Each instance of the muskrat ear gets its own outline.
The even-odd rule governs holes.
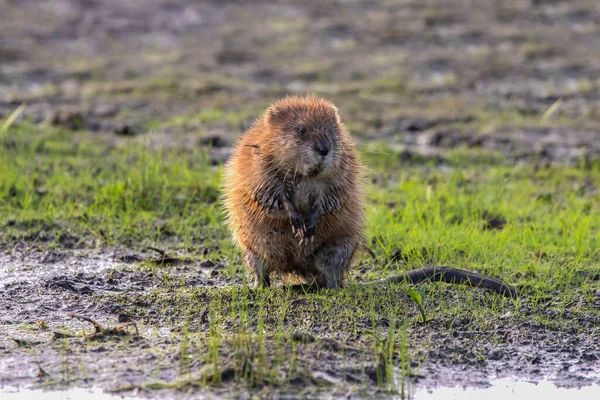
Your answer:
[[[341,119],[338,108],[331,102],[328,101],[327,104],[328,111],[332,110],[337,123],[341,123]]]
[[[267,116],[267,121],[269,124],[273,122],[284,121],[288,113],[288,110],[284,108],[277,106],[271,106],[267,109],[266,118]]]

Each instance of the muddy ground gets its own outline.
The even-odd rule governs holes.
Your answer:
[[[268,1],[54,0],[0,0],[0,120],[21,104],[28,104],[22,116],[38,124],[85,132],[110,142],[146,135],[156,147],[210,146],[214,163],[226,160],[233,139],[273,100],[291,92],[317,91],[336,102],[350,129],[362,143],[383,140],[410,159],[439,159],[442,165],[449,149],[489,150],[508,163],[567,164],[593,168],[600,160],[600,6],[596,0],[410,1]],[[240,276],[229,276],[217,251],[198,248],[183,255],[193,257],[166,269],[156,268],[158,253],[132,242],[113,247],[61,231],[61,225],[14,228],[17,222],[7,221],[5,228],[20,229],[28,234],[0,242],[0,385],[94,386],[146,396],[173,396],[171,383],[185,376],[185,367],[205,378],[185,380],[176,387],[192,398],[197,391],[226,395],[348,395],[346,383],[367,382],[356,394],[389,396],[377,388],[379,360],[357,344],[361,339],[341,330],[332,333],[326,323],[283,340],[282,349],[302,353],[300,368],[284,370],[289,384],[273,387],[263,382],[239,390],[232,370],[221,371],[222,384],[209,386],[202,379],[212,379],[199,348],[190,345],[188,365],[181,358],[187,332],[205,333],[212,327],[204,290],[242,284]],[[412,325],[410,335],[430,343],[411,358],[421,360],[411,381],[419,385],[487,385],[491,376],[521,375],[535,380],[548,376],[564,387],[600,383],[600,346],[598,313],[582,314],[569,309],[555,310],[549,297],[543,310],[526,302],[506,306],[506,318],[518,311],[520,324],[504,324],[502,317],[487,323],[466,318]],[[110,326],[133,319],[139,323],[141,337],[131,325],[117,334],[90,340],[67,336],[93,332],[91,323],[69,319],[68,313],[86,314]],[[459,304],[467,295],[492,306],[501,301],[479,291],[470,294],[442,287],[431,308]],[[171,307],[168,296],[147,301],[152,290],[186,297],[199,308],[191,319]],[[551,319],[555,313],[575,327],[551,329],[526,316],[541,313]],[[389,289],[393,295],[410,305],[402,288]],[[233,355],[235,343],[223,345],[221,357]],[[273,340],[267,340],[267,354],[278,353]],[[306,307],[302,295],[293,295],[296,307]],[[600,308],[600,291],[595,292],[595,309]],[[166,383],[152,388],[143,385],[156,381]],[[390,322],[382,318],[376,326],[385,328]],[[484,340],[492,330],[495,341]],[[227,291],[222,300],[232,301]]]

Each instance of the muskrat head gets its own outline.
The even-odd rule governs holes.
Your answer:
[[[337,109],[332,103],[314,96],[298,97],[294,96],[285,98],[275,103],[267,110],[266,119],[270,132],[272,148],[275,158],[274,163],[278,165],[277,169],[287,174],[300,175],[310,177],[325,177],[335,168],[340,156],[340,137],[342,129]]]

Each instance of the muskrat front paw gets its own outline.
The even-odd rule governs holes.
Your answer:
[[[316,225],[314,222],[312,223],[305,221],[306,228],[304,232],[303,238],[307,243],[310,239],[311,242],[314,241],[314,238],[316,230]]]
[[[309,240],[313,243],[316,232],[317,216],[318,215],[317,210],[313,210],[312,212],[305,216],[304,221],[305,229],[303,238],[307,243]]]
[[[300,245],[314,242],[315,235],[316,231],[316,220],[312,219],[305,219],[304,222],[304,228],[300,235],[296,235],[297,237],[300,236],[301,238],[299,243]]]
[[[301,237],[303,236],[305,231],[306,231],[306,227],[302,215],[298,213],[293,213],[295,214],[290,215],[290,222],[292,227],[292,231],[295,235],[297,237]]]

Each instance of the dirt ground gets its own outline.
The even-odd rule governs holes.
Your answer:
[[[292,92],[316,91],[334,100],[360,143],[383,140],[409,157],[445,158],[448,151],[461,148],[495,152],[510,163],[597,165],[600,161],[600,3],[596,1],[525,0],[283,1],[52,0],[0,0],[0,121],[22,103],[28,104],[23,116],[38,124],[87,131],[110,142],[146,134],[157,147],[211,146],[214,163],[227,159],[232,141],[272,100]],[[258,384],[250,390],[233,388],[233,371],[221,372],[222,384],[206,387],[193,379],[178,386],[144,386],[148,381],[175,382],[182,376],[184,332],[207,332],[212,325],[205,291],[241,284],[240,276],[230,277],[218,261],[207,261],[199,247],[191,260],[164,269],[147,266],[158,253],[129,243],[110,248],[60,231],[60,224],[29,230],[29,237],[0,243],[0,386],[45,385],[52,376],[50,387],[93,386],[144,396],[170,396],[176,387],[182,397],[195,397],[198,391],[220,395],[318,396],[327,393],[342,397],[348,393],[344,382],[370,382],[355,395],[386,398],[390,393],[376,389],[380,361],[354,344],[359,340],[343,330],[332,335],[326,322],[315,328],[314,335],[299,334],[277,346],[308,355],[295,371],[285,371],[290,381],[284,388]],[[506,308],[523,316],[519,325],[465,318],[436,320],[412,328],[411,334],[429,343],[417,358],[424,360],[410,381],[418,386],[461,384],[485,387],[492,376],[522,375],[532,379],[552,378],[559,385],[573,387],[600,383],[600,338],[598,314],[578,314],[576,305],[557,311],[549,298]],[[70,319],[68,313],[91,315],[108,327],[131,319],[122,313],[141,312],[139,337],[131,326],[95,341],[70,336],[93,331],[91,323]],[[456,306],[468,295],[493,308],[501,301],[481,292],[457,294],[443,287],[431,307]],[[172,308],[183,290],[190,304],[199,305],[194,320]],[[547,318],[560,317],[574,328],[550,330],[528,314]],[[200,352],[189,335],[191,368],[209,376],[193,355]],[[234,357],[234,343],[224,343],[221,356]],[[409,305],[402,288],[389,288],[390,293]],[[293,300],[300,309],[311,306],[301,295]],[[267,354],[280,352],[274,341],[267,340]],[[152,290],[173,294],[149,301]],[[502,341],[484,341],[490,331]],[[600,288],[592,302],[600,310]],[[231,301],[231,292],[220,294],[224,302]],[[376,325],[384,328],[389,321],[381,319]]]

